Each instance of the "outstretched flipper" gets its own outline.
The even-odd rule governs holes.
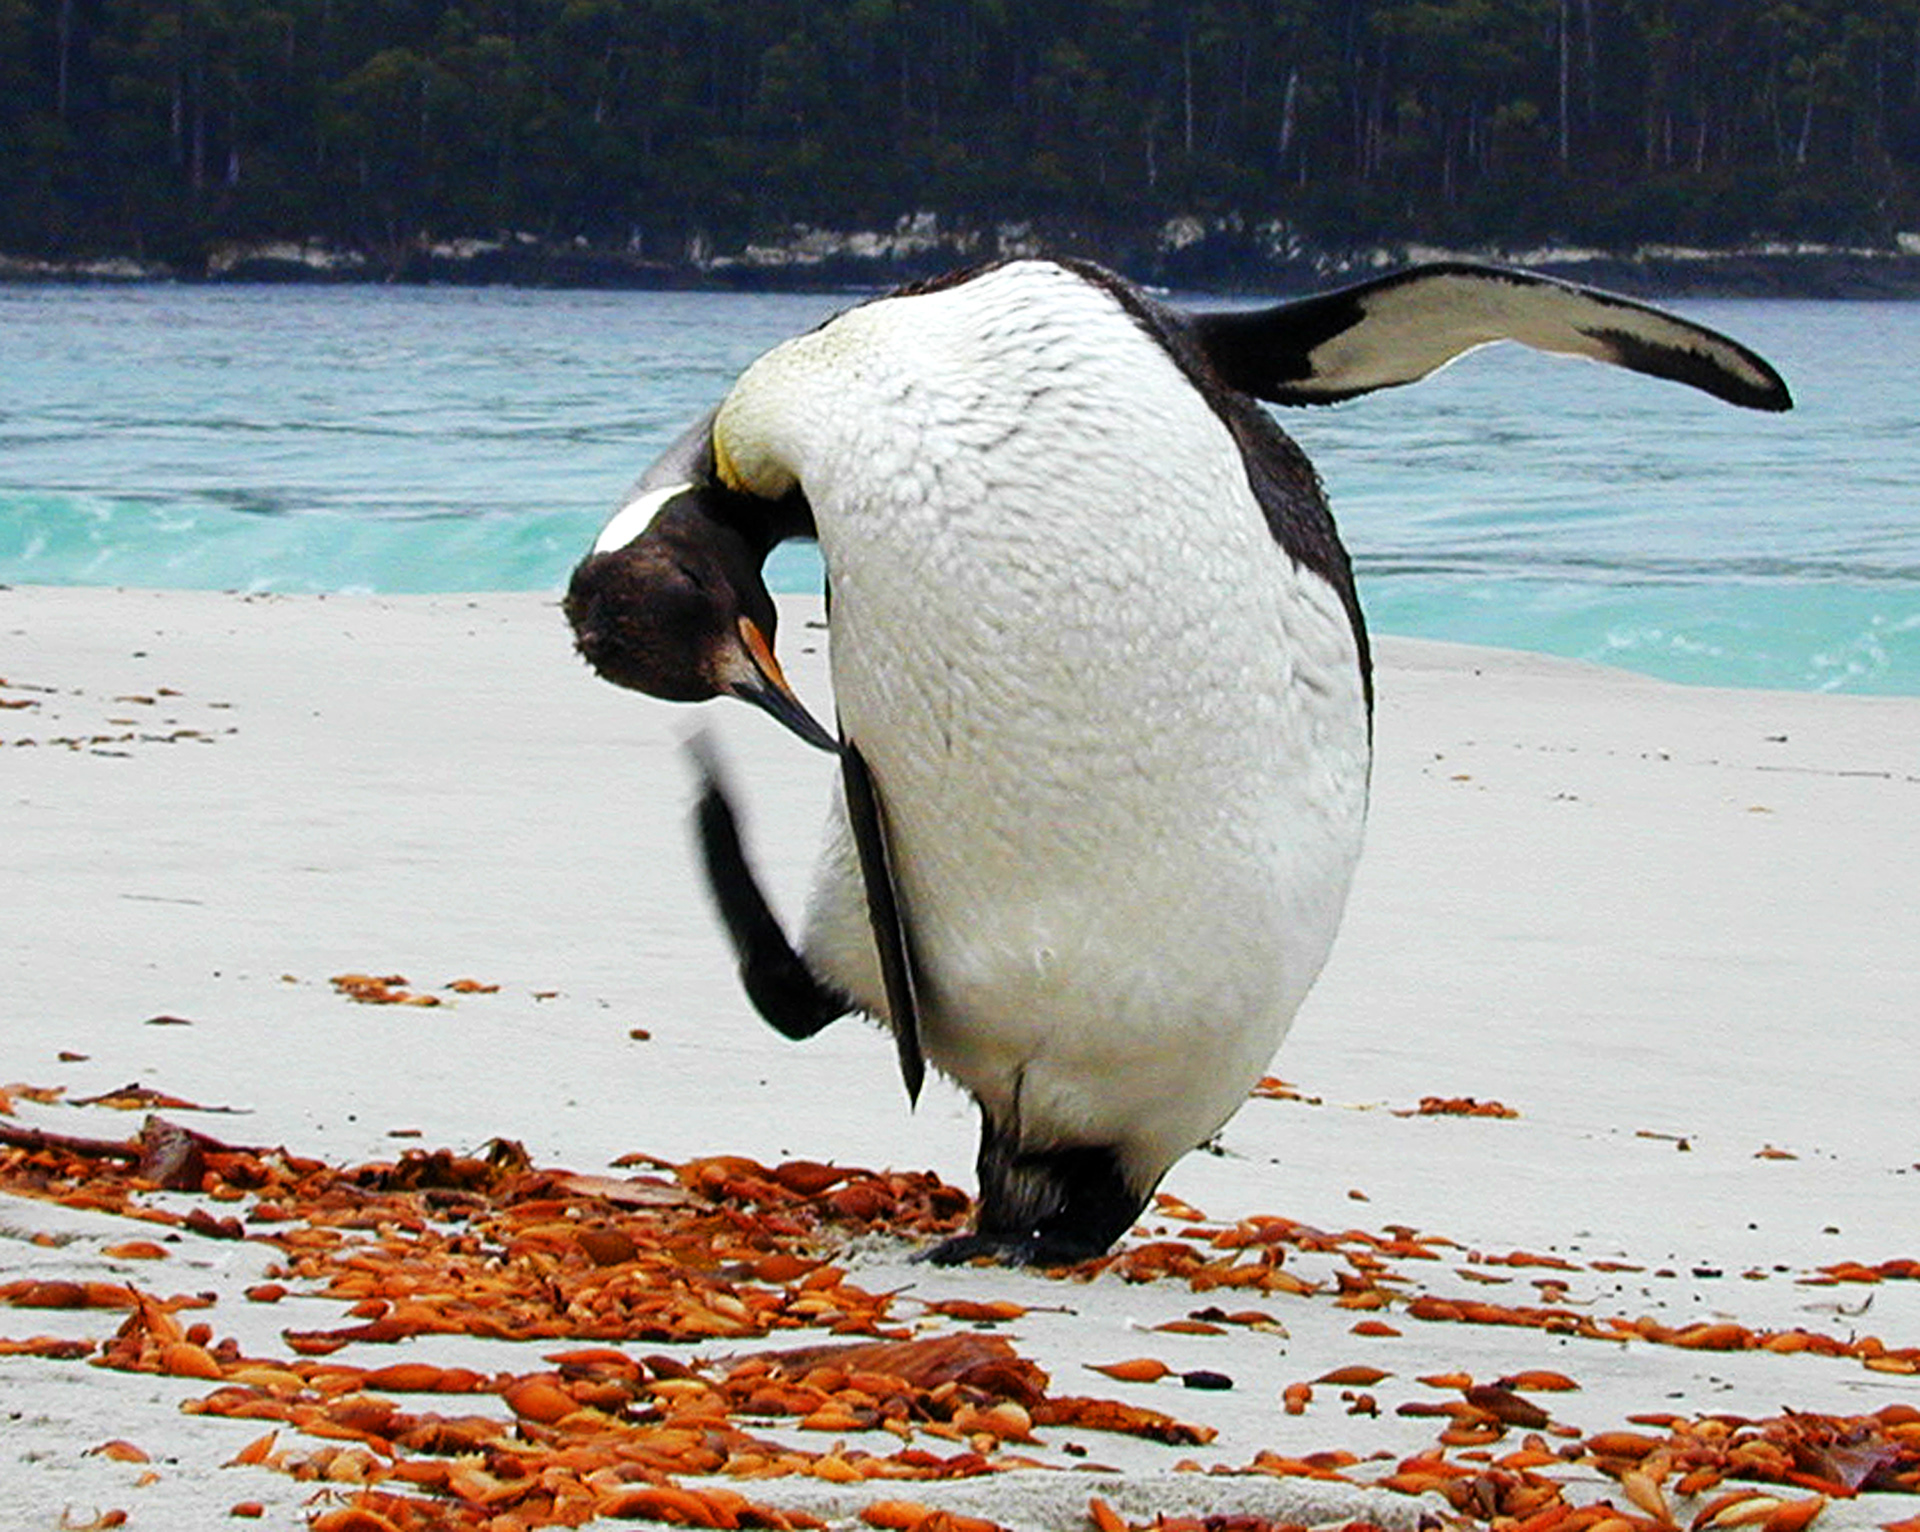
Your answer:
[[[917,980],[910,941],[898,900],[883,809],[865,759],[851,740],[843,740],[840,749],[843,785],[849,822],[857,848],[871,928],[874,936],[904,1083],[911,1102],[916,1102],[924,1081],[925,1063],[919,1038]]]
[[[1721,334],[1637,301],[1523,271],[1464,263],[1437,263],[1410,268],[1388,276],[1262,310],[1190,315],[1191,332],[1224,383],[1236,389],[1280,405],[1327,403],[1418,380],[1470,349],[1502,340],[1518,341],[1535,349],[1584,357],[1693,386],[1737,406],[1774,411],[1791,409],[1791,396],[1777,372],[1754,352]]]
[[[792,947],[764,896],[742,846],[737,821],[710,744],[702,737],[687,747],[701,778],[701,791],[696,813],[699,842],[710,892],[735,950],[744,987],[753,1004],[767,1022],[788,1039],[804,1040],[855,1008],[850,998],[820,981]]]

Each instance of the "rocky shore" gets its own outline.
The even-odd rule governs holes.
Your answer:
[[[197,262],[167,263],[121,256],[56,261],[0,254],[0,281],[328,283],[358,282],[569,289],[835,290],[891,287],[974,261],[1047,252],[1082,255],[1108,263],[1147,283],[1191,291],[1246,292],[1297,291],[1357,280],[1371,272],[1422,261],[1457,259],[1523,266],[1613,290],[1652,297],[1776,297],[1854,299],[1920,297],[1920,234],[1900,233],[1885,245],[1839,245],[1781,241],[1713,249],[1658,245],[1612,250],[1552,246],[1525,249],[1444,247],[1412,243],[1339,249],[1314,245],[1279,224],[1178,217],[1145,232],[1043,227],[1026,221],[983,227],[949,225],[925,212],[903,216],[888,230],[831,230],[797,225],[781,239],[722,248],[697,235],[669,253],[645,247],[544,240],[527,234],[443,240],[419,238],[377,247],[284,238],[216,246]]]

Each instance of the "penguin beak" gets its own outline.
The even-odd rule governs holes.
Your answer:
[[[724,683],[727,693],[761,708],[809,744],[837,755],[840,744],[811,714],[790,687],[764,634],[749,618],[741,617],[736,625],[744,653],[736,656]]]

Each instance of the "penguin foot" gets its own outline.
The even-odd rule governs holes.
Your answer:
[[[973,1230],[933,1246],[923,1257],[936,1265],[955,1265],[985,1256],[1003,1264],[1049,1266],[1076,1264],[1102,1255],[1132,1226],[1153,1189],[1134,1190],[1122,1173],[1116,1151],[1109,1147],[1069,1147],[1022,1151],[1012,1137],[987,1117],[978,1158],[981,1192]]]
[[[971,1231],[945,1240],[912,1258],[938,1266],[954,1266],[985,1258],[1002,1265],[1015,1266],[1057,1267],[1074,1265],[1103,1256],[1113,1240],[1096,1242],[1037,1231],[1022,1235],[1006,1236]]]
[[[793,949],[767,901],[743,846],[738,823],[712,743],[702,735],[689,744],[689,754],[700,777],[701,791],[696,814],[699,842],[710,892],[734,946],[744,987],[756,1009],[772,1027],[790,1040],[805,1040],[854,1008],[851,999],[820,980]]]

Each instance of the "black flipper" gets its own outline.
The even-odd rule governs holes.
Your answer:
[[[1190,315],[1191,332],[1224,383],[1235,389],[1281,405],[1327,403],[1418,380],[1468,350],[1499,340],[1517,341],[1544,351],[1580,356],[1693,386],[1735,405],[1774,412],[1791,408],[1791,396],[1777,372],[1754,352],[1719,333],[1637,301],[1528,272],[1466,263],[1435,263],[1263,310]]]
[[[793,949],[763,894],[742,846],[737,821],[710,748],[703,739],[688,746],[701,778],[701,792],[696,812],[699,843],[710,892],[731,940],[746,993],[763,1018],[782,1035],[793,1040],[804,1040],[855,1008],[851,998],[822,983]]]
[[[849,823],[857,848],[871,926],[874,937],[903,1079],[911,1102],[916,1102],[924,1081],[925,1065],[919,1034],[916,974],[909,936],[898,900],[883,810],[869,769],[854,742],[842,739],[841,752],[842,778]]]
[[[1103,1255],[1136,1221],[1152,1191],[1134,1191],[1123,1176],[1115,1153],[1106,1147],[1068,1147],[1022,1152],[1013,1128],[998,1124],[983,1112],[982,1137],[977,1163],[981,1192],[973,1229],[933,1247],[924,1257],[937,1265],[956,1265],[982,1256],[1014,1264],[1049,1266],[1073,1264]]]

